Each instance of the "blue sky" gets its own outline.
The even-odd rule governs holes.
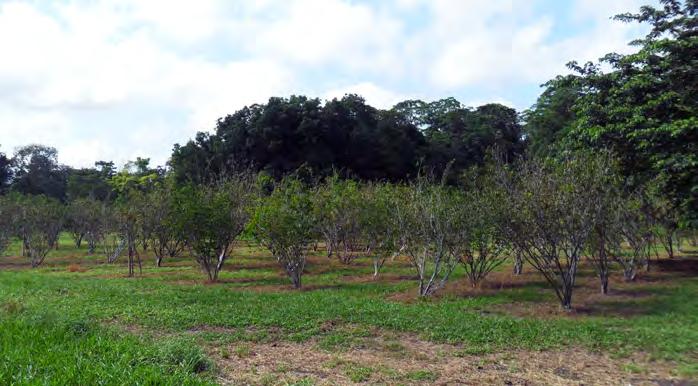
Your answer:
[[[90,166],[97,160],[115,160],[119,165],[138,156],[151,157],[154,164],[164,164],[175,142],[184,143],[198,131],[212,130],[217,119],[247,104],[263,102],[269,97],[302,94],[328,99],[351,92],[363,95],[370,104],[386,108],[401,100],[415,98],[430,100],[452,96],[470,106],[496,101],[522,110],[532,105],[540,91],[539,85],[557,74],[566,72],[565,62],[594,60],[608,52],[628,52],[627,42],[644,34],[644,27],[609,20],[616,13],[635,10],[648,1],[636,0],[271,0],[246,1],[214,0],[147,0],[23,1],[0,0],[0,150],[11,155],[16,147],[35,142],[57,147],[60,161],[73,166]]]

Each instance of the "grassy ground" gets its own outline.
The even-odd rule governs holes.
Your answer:
[[[528,373],[551,357],[582,355],[584,360],[621,371],[608,376],[648,381],[655,379],[692,379],[698,376],[698,264],[694,249],[686,246],[680,258],[659,260],[633,284],[613,277],[610,296],[600,296],[593,273],[584,266],[574,300],[576,312],[560,312],[553,294],[538,275],[530,271],[521,276],[509,275],[510,266],[501,267],[480,290],[469,289],[459,270],[441,295],[431,300],[418,300],[412,271],[405,261],[390,262],[378,281],[371,278],[370,260],[360,260],[348,267],[320,255],[312,257],[304,278],[304,289],[296,292],[266,251],[248,245],[237,248],[218,284],[208,284],[189,258],[170,259],[159,269],[146,254],[142,274],[135,278],[125,278],[126,263],[104,264],[105,259],[74,248],[66,235],[40,269],[30,269],[14,244],[0,263],[0,384],[191,384],[226,383],[297,384],[366,382],[396,384],[464,381],[465,374],[450,374],[448,370],[462,365],[462,373],[471,370],[500,381],[511,378],[556,383],[585,379],[584,370],[558,364],[547,369],[546,379]],[[301,371],[307,363],[298,359],[315,358],[316,363]],[[505,371],[482,362],[504,363]]]

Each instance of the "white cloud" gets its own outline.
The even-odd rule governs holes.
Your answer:
[[[364,82],[356,84],[331,90],[322,95],[324,99],[342,98],[345,94],[356,94],[364,97],[367,103],[376,107],[386,109],[390,108],[399,102],[404,100],[418,98],[416,97],[398,93],[387,89],[385,89],[370,82]]]
[[[137,156],[151,156],[155,163],[164,164],[173,143],[186,141],[198,130],[212,129],[217,118],[248,104],[263,102],[270,96],[313,91],[310,96],[339,97],[346,93],[360,93],[372,104],[384,108],[406,98],[422,97],[432,99],[454,95],[468,101],[516,101],[519,90],[530,88],[565,70],[564,63],[571,59],[592,60],[607,52],[625,50],[626,41],[637,36],[638,27],[616,23],[607,18],[618,12],[636,9],[640,0],[576,0],[564,11],[535,7],[545,1],[395,0],[382,2],[343,0],[263,0],[251,2],[230,2],[222,0],[113,0],[42,2],[13,0],[0,3],[0,142],[5,153],[22,144],[40,142],[58,147],[61,162],[83,166],[104,158],[122,162]],[[559,12],[570,12],[566,20]]]

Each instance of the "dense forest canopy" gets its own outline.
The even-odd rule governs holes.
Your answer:
[[[301,96],[286,98],[271,98],[268,103],[246,107],[218,121],[214,134],[199,133],[194,140],[182,146],[176,145],[170,163],[177,180],[199,182],[214,179],[222,174],[242,167],[266,172],[277,178],[303,168],[315,176],[322,177],[337,171],[345,176],[368,180],[382,180],[399,181],[414,177],[419,167],[441,169],[452,160],[458,170],[482,163],[488,149],[495,145],[513,156],[523,154],[524,144],[519,116],[515,110],[499,104],[489,104],[472,109],[451,98],[428,103],[415,100],[402,102],[389,110],[380,110],[369,105],[359,95],[347,95],[340,99],[334,99],[326,102]]]
[[[671,210],[681,212],[681,223],[688,224],[698,217],[698,38],[697,0],[663,0],[659,7],[644,6],[637,12],[615,16],[618,21],[645,23],[651,28],[646,37],[630,43],[638,48],[635,53],[624,55],[610,53],[595,63],[570,63],[571,74],[558,76],[543,85],[543,92],[531,109],[521,112],[500,104],[487,104],[474,108],[465,106],[453,97],[434,101],[406,100],[386,110],[373,107],[357,94],[327,101],[304,96],[272,97],[266,103],[247,106],[220,119],[212,132],[201,132],[185,144],[175,146],[167,167],[152,168],[147,158],[139,158],[119,172],[112,162],[100,161],[92,168],[76,169],[58,164],[56,149],[47,146],[32,145],[17,149],[12,156],[0,154],[0,193],[11,191],[34,195],[43,194],[66,202],[86,197],[112,201],[122,192],[134,187],[142,188],[164,178],[171,178],[179,184],[211,182],[239,170],[262,171],[277,180],[293,172],[317,180],[335,173],[346,178],[373,181],[404,181],[413,179],[420,170],[443,171],[446,167],[455,178],[471,168],[482,166],[493,150],[509,161],[523,157],[563,157],[569,151],[609,149],[618,160],[624,177],[632,186],[657,185],[665,195]]]

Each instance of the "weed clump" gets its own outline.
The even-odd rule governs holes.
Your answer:
[[[180,338],[174,338],[162,342],[158,354],[159,359],[165,366],[177,369],[181,369],[191,373],[200,373],[212,369],[213,365],[209,358],[203,352],[201,348],[190,339]]]
[[[23,304],[20,300],[14,298],[10,298],[5,300],[0,307],[0,309],[4,313],[8,315],[13,315],[21,313],[25,308]]]

